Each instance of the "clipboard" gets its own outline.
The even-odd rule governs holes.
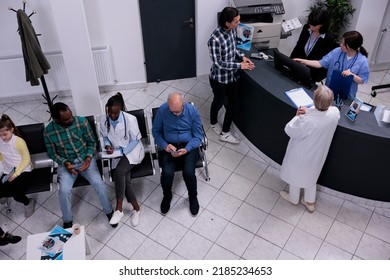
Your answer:
[[[348,99],[349,94],[353,80],[353,75],[350,75],[346,77],[341,76],[341,71],[335,70],[333,70],[329,87],[334,92],[334,96],[336,100],[338,95],[341,99]]]
[[[302,106],[309,108],[309,107],[313,106],[313,101],[312,99],[306,92],[303,88],[297,88],[285,92],[285,93],[294,104],[296,108],[300,108]]]

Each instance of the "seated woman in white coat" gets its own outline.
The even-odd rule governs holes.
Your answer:
[[[314,93],[314,107],[309,108],[303,107],[298,109],[296,115],[285,127],[285,132],[290,138],[282,165],[280,174],[281,178],[289,184],[289,193],[282,191],[280,193],[281,197],[294,204],[302,203],[312,213],[315,209],[316,191],[317,181],[328,153],[330,145],[340,117],[340,113],[338,109],[331,105],[334,99],[333,91],[326,86],[319,86]],[[304,188],[304,196],[300,201],[300,189]]]
[[[102,135],[105,149],[108,154],[112,154],[115,150],[120,152],[121,157],[113,159],[112,166],[115,170],[114,174],[116,198],[116,209],[110,221],[110,225],[118,224],[124,215],[123,210],[123,200],[124,196],[133,207],[131,222],[133,226],[137,226],[140,218],[140,208],[133,190],[131,186],[131,169],[142,161],[145,154],[143,145],[141,141],[141,135],[136,117],[126,112],[125,104],[122,96],[119,92],[110,98],[105,106],[106,116],[101,118],[100,131]]]

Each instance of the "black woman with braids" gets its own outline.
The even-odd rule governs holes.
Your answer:
[[[112,166],[115,170],[114,175],[116,199],[116,209],[110,221],[110,225],[118,224],[124,215],[123,208],[123,199],[126,198],[133,208],[131,216],[131,222],[134,227],[138,225],[140,218],[140,208],[133,190],[131,186],[131,171],[133,167],[141,162],[145,155],[143,145],[141,141],[141,135],[136,117],[126,112],[126,106],[122,94],[118,92],[117,94],[109,98],[105,106],[106,116],[101,118],[100,129],[103,138],[105,150],[108,154],[112,154],[115,150],[120,152],[121,157],[113,159]]]

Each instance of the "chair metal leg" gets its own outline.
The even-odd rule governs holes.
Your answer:
[[[10,213],[11,212],[11,208],[9,207],[10,203],[10,199],[7,197],[3,197],[2,199],[1,197],[0,203],[5,205],[6,213]]]
[[[208,165],[205,152],[201,150],[200,155],[202,159],[203,164],[205,173],[205,178],[206,182],[210,181],[209,173],[208,169]]]

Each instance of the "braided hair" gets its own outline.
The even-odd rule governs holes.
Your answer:
[[[18,136],[21,137],[22,137],[21,133],[20,132],[17,128],[14,123],[8,115],[4,114],[2,114],[0,121],[0,129],[7,128],[5,129],[9,130],[13,129],[13,133]]]
[[[118,91],[115,95],[109,98],[105,106],[106,120],[107,134],[110,130],[110,125],[108,112],[108,108],[114,106],[120,106],[122,112],[123,111],[127,111],[127,110],[122,94],[119,92]]]

